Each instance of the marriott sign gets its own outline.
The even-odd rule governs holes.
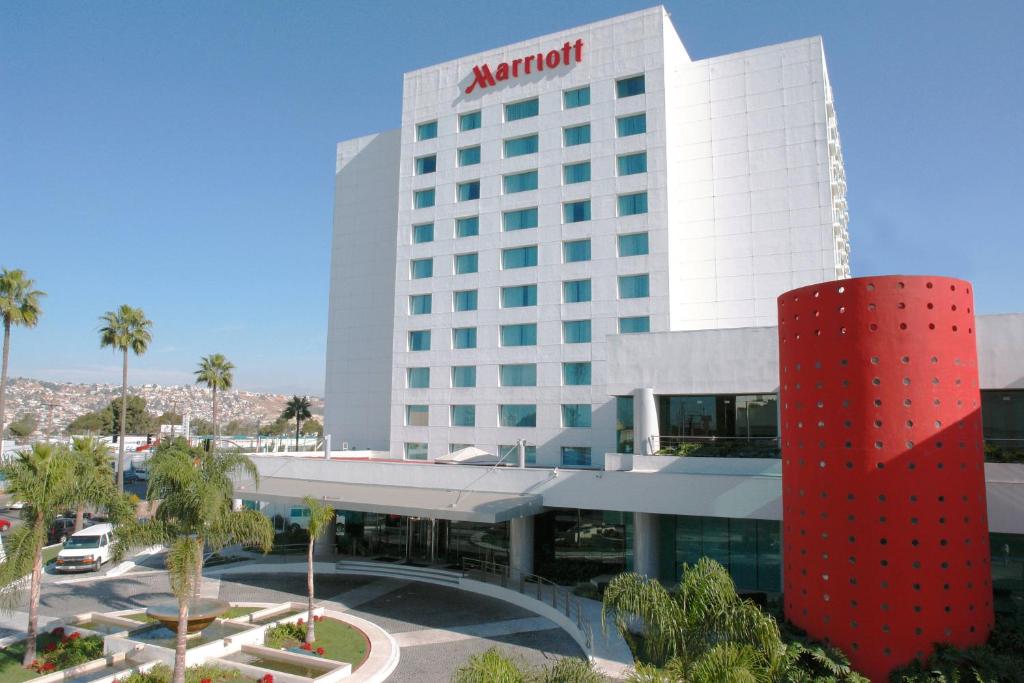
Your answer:
[[[488,64],[473,67],[473,82],[465,89],[465,93],[469,94],[478,86],[482,90],[499,82],[547,69],[554,69],[562,65],[581,62],[584,44],[582,39],[578,39],[573,43],[565,42],[560,50],[555,49],[545,53],[532,54],[506,62],[499,63],[493,72]]]

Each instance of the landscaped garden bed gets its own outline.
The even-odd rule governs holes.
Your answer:
[[[25,641],[20,641],[0,650],[0,683],[18,683],[43,675],[54,673],[102,657],[103,641],[101,637],[93,635],[85,636],[75,630],[59,627],[37,637],[37,655],[32,667],[27,669],[22,667],[22,662],[25,652]]]
[[[354,671],[365,660],[369,652],[369,644],[364,633],[342,621],[326,617],[315,617],[314,642],[310,644],[304,643],[307,627],[303,619],[290,623],[282,623],[268,629],[265,635],[265,647],[294,652],[306,652],[312,655],[336,661],[350,663]]]

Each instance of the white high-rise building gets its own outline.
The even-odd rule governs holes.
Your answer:
[[[395,458],[432,459],[468,444],[494,453],[526,438],[529,459],[540,465],[589,466],[616,447],[616,401],[609,385],[609,337],[675,331],[775,325],[776,296],[795,287],[849,276],[845,182],[835,114],[821,40],[815,37],[702,60],[691,60],[663,8],[657,7],[483,52],[405,74],[401,129],[343,142],[338,147],[326,385],[326,428],[337,445],[390,451]]]

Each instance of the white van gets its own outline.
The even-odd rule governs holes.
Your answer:
[[[102,523],[80,530],[68,538],[56,559],[55,568],[57,572],[74,571],[99,571],[102,564],[110,560],[113,542],[113,526],[108,523]]]

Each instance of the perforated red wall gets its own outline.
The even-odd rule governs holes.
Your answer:
[[[778,298],[780,353],[780,389],[783,478],[784,605],[787,618],[814,637],[827,640],[846,651],[857,669],[877,681],[885,681],[889,670],[930,653],[934,642],[948,642],[963,646],[984,642],[993,623],[979,393],[972,288],[967,281],[938,277],[888,276],[831,282],[790,291]]]

